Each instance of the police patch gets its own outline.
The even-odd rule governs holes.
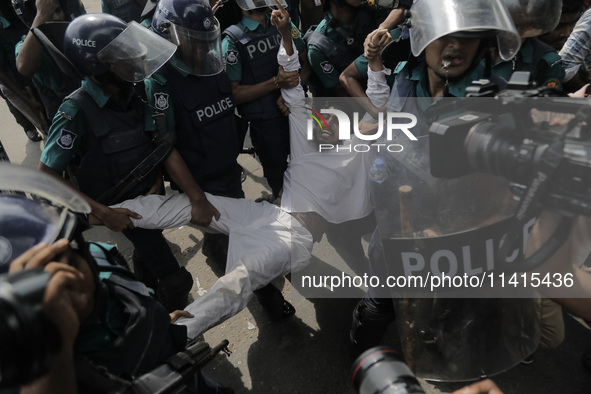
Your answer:
[[[328,74],[334,71],[334,66],[329,61],[325,61],[319,64],[321,65],[322,71],[326,74]]]
[[[226,63],[230,65],[234,65],[238,63],[238,55],[236,50],[229,49],[226,54]]]
[[[58,137],[56,142],[58,146],[59,146],[63,149],[72,149],[74,144],[75,139],[78,138],[76,134],[68,130],[64,129],[62,129],[59,137]]]
[[[169,106],[169,95],[165,93],[156,93],[154,94],[155,102],[155,107],[160,110],[166,110]]]
[[[298,39],[300,37],[300,33],[298,29],[294,26],[292,26],[291,33],[291,35],[293,39]]]
[[[553,88],[558,88],[559,86],[559,81],[556,79],[552,79],[546,82],[546,86]]]

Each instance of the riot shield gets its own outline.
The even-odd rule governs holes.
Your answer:
[[[398,328],[406,360],[417,376],[435,381],[466,381],[503,372],[517,364],[537,348],[540,336],[536,295],[526,288],[503,289],[498,283],[500,273],[495,271],[496,253],[511,223],[517,203],[508,180],[488,174],[474,173],[451,179],[436,178],[431,175],[430,156],[429,121],[419,116],[418,125],[412,129],[416,140],[390,138],[389,144],[398,142],[402,148],[395,152],[385,150],[366,155],[368,168],[381,168],[386,173],[375,179],[370,171],[370,191],[378,226],[370,247],[375,272],[379,273],[381,287],[386,287],[395,300]],[[516,261],[524,254],[528,231],[535,221],[535,217],[525,226],[519,248],[506,258],[506,262]],[[445,152],[445,147],[437,146],[438,153]],[[421,102],[405,106],[419,108]],[[458,153],[449,151],[450,160]]]

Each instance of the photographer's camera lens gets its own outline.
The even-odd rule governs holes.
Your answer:
[[[352,378],[353,384],[358,393],[363,394],[425,394],[418,381],[408,366],[403,360],[399,353],[387,346],[378,346],[370,349],[361,354],[355,361],[352,368]]]

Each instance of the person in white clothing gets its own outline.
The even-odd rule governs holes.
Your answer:
[[[289,110],[291,146],[290,163],[285,175],[280,207],[266,202],[257,203],[252,201],[214,196],[206,193],[207,200],[221,212],[219,220],[213,220],[208,227],[199,227],[206,232],[220,232],[230,235],[226,272],[210,290],[184,309],[193,314],[194,318],[180,319],[176,323],[188,326],[188,337],[194,337],[234,315],[244,308],[256,290],[271,282],[274,278],[304,268],[310,260],[313,242],[320,240],[329,223],[337,224],[367,216],[371,211],[371,204],[365,178],[366,168],[362,157],[345,150],[338,152],[319,152],[317,142],[307,140],[308,116],[305,109],[306,98],[303,88],[299,86],[281,91]],[[112,207],[129,209],[141,215],[141,219],[133,219],[134,226],[145,228],[174,228],[191,223],[191,204],[184,194],[169,196],[149,195],[126,201]],[[298,54],[292,42],[289,27],[289,14],[281,8],[273,12],[271,19],[284,38],[278,56],[279,64],[287,71],[299,70]],[[325,130],[317,138],[324,142],[336,143],[336,136]]]

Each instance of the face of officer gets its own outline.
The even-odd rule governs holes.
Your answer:
[[[435,77],[445,80],[453,80],[461,77],[472,65],[479,48],[480,43],[480,39],[474,38],[458,38],[449,35],[436,40],[428,45],[425,50],[425,59],[428,66],[430,78]]]
[[[45,13],[46,11],[49,15],[50,21],[62,21],[66,20],[65,12],[61,5],[59,0],[44,0],[46,1],[37,2],[37,8],[38,6],[37,12]]]
[[[542,41],[551,46],[557,51],[560,51],[574,28],[581,14],[578,11],[573,13],[563,13],[560,18],[559,23],[556,28],[546,34],[539,37]]]

